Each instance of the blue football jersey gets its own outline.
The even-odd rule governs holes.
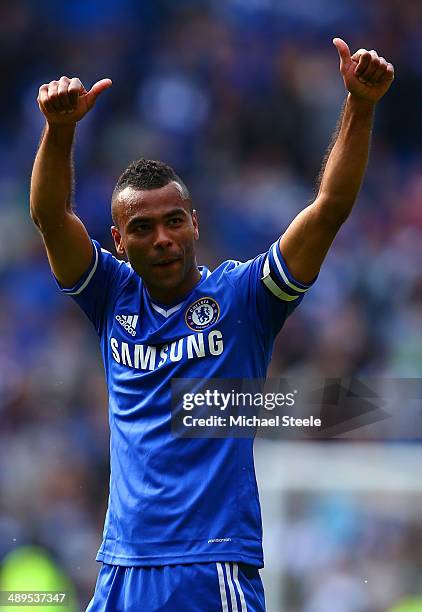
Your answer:
[[[102,543],[96,559],[109,564],[128,566],[145,566],[220,561],[242,562],[263,568],[261,513],[253,460],[253,438],[178,438],[171,434],[171,378],[265,378],[275,337],[289,314],[301,300],[309,287],[292,278],[282,257],[278,239],[268,251],[245,263],[225,261],[213,273],[201,265],[201,279],[183,301],[170,307],[153,301],[139,275],[125,261],[120,261],[93,240],[93,262],[74,288],[60,289],[73,297],[94,325],[100,338],[109,397],[109,409],[111,468],[109,498]]]

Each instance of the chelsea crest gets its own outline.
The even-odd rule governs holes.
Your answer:
[[[218,320],[220,313],[220,309],[218,303],[212,298],[208,297],[204,297],[197,300],[192,304],[188,308],[185,315],[185,322],[189,328],[195,331],[200,331],[213,324]]]

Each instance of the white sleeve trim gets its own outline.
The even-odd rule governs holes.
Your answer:
[[[268,255],[265,260],[264,266],[263,268],[264,276],[262,277],[262,281],[271,292],[278,298],[284,301],[292,301],[297,300],[299,296],[293,296],[283,291],[273,280],[270,275],[270,268],[268,259]]]
[[[72,292],[67,291],[65,292],[69,295],[77,295],[83,291],[86,288],[95,272],[98,264],[98,252],[96,246],[93,244],[94,249],[95,253],[95,259],[94,264],[91,271],[81,286],[75,291],[70,291]]]
[[[287,286],[298,292],[305,293],[309,288],[303,288],[299,287],[289,280],[285,273],[278,256],[277,250],[277,246],[278,242],[275,242],[272,248],[274,259],[278,270],[284,281]]]

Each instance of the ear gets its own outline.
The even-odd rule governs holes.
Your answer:
[[[119,229],[115,226],[111,226],[111,233],[114,241],[115,247],[117,254],[121,256],[125,256],[126,254],[124,247],[122,236]]]
[[[198,240],[199,238],[199,226],[197,214],[196,210],[192,210],[192,220],[194,228],[194,240]]]

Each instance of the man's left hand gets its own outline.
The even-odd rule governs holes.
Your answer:
[[[340,59],[340,69],[346,88],[352,96],[371,102],[375,104],[389,89],[394,79],[394,66],[378,55],[376,51],[372,50],[360,49],[352,56],[349,48],[346,42],[339,38],[334,38],[333,43],[337,49]]]

